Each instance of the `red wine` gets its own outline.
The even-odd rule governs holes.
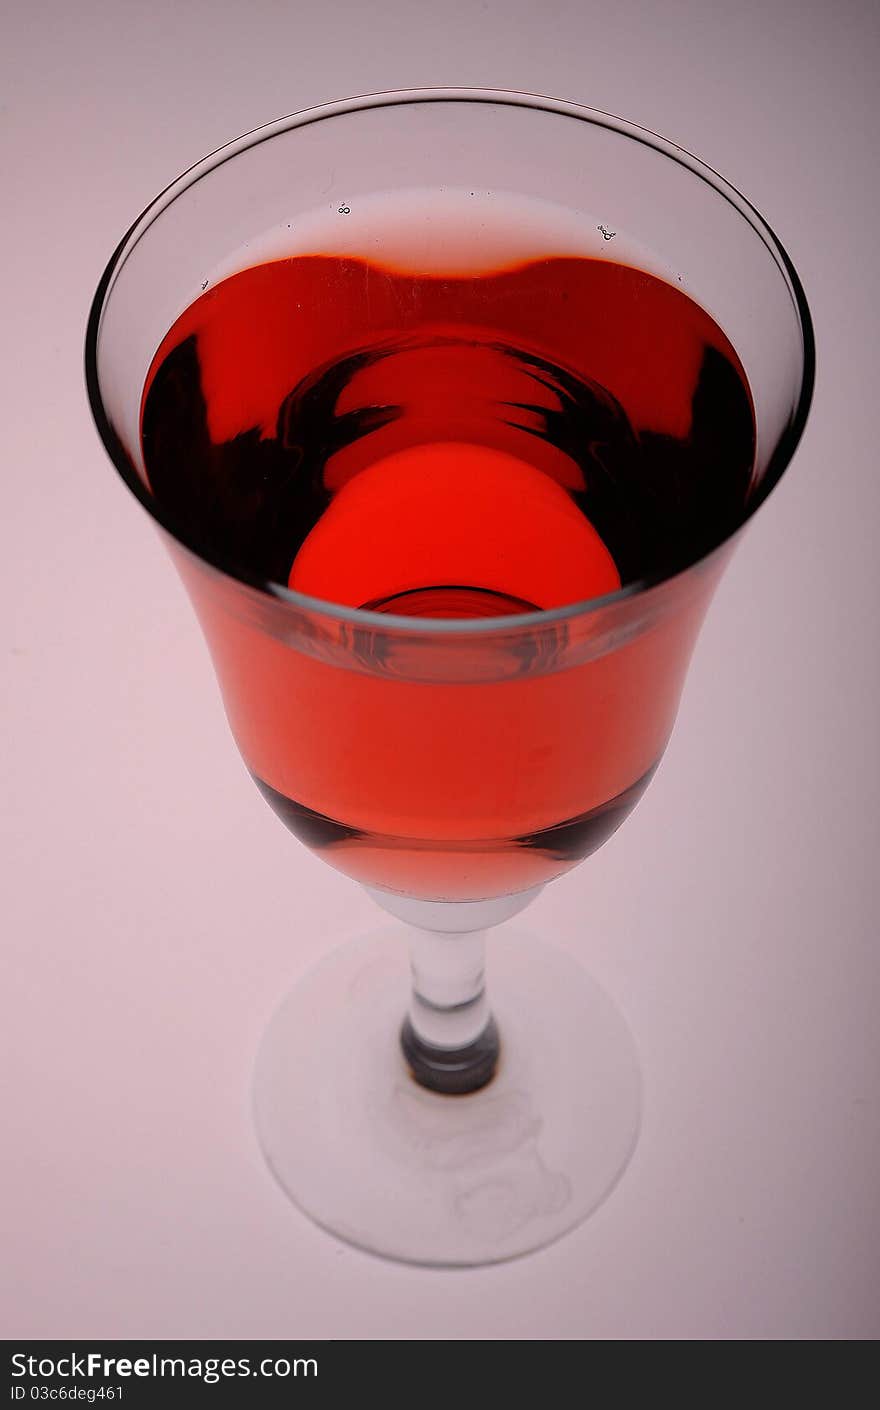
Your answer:
[[[476,278],[400,275],[357,258],[307,256],[259,265],[226,279],[195,302],[168,332],[151,370],[141,423],[146,469],[155,496],[216,558],[263,578],[333,602],[414,616],[487,616],[550,608],[604,594],[636,579],[671,574],[723,539],[744,513],[755,440],[749,394],[735,354],[718,326],[685,294],[647,273],[603,260],[555,258]]]
[[[182,538],[231,572],[338,604],[417,618],[495,617],[557,607],[609,594],[630,582],[672,576],[722,541],[744,517],[752,482],[754,422],[747,382],[733,347],[709,315],[675,286],[641,270],[602,259],[555,256],[477,274],[418,274],[344,255],[302,255],[252,266],[211,287],[179,317],[159,347],[147,378],[142,408],[142,443],[148,484]],[[353,876],[397,890],[461,898],[521,889],[575,864],[619,825],[646,786],[671,728],[687,637],[586,668],[469,687],[369,677],[309,660],[215,616],[209,635],[238,744],[263,793],[296,834]]]

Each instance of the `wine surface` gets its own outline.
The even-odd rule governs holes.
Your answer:
[[[178,318],[155,354],[142,401],[142,447],[149,486],[181,538],[228,571],[334,603],[412,618],[495,617],[582,602],[636,581],[672,576],[722,541],[744,516],[752,482],[755,424],[745,376],[729,341],[707,313],[670,282],[611,260],[555,254],[473,274],[393,269],[355,254],[301,254],[248,267],[209,288]],[[301,839],[341,870],[372,885],[437,899],[474,899],[527,888],[575,865],[618,827],[646,787],[667,740],[704,597],[629,646],[572,669],[487,675],[485,683],[425,682],[382,667],[351,671],[314,658],[217,607],[208,579],[192,584],[239,747],[266,800]]]
[[[229,277],[199,297],[169,331],[150,370],[142,417],[143,450],[150,487],[177,523],[221,564],[335,603],[419,617],[493,616],[562,606],[612,592],[625,583],[673,574],[722,540],[744,515],[755,449],[751,401],[735,353],[717,325],[688,296],[653,275],[602,259],[548,257],[477,277],[397,273],[361,258],[313,255],[263,263]]]

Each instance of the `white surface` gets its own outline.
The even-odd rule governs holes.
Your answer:
[[[7,1336],[633,1339],[868,1338],[880,1333],[877,876],[878,488],[875,445],[877,10],[868,4],[590,1],[332,4],[13,3],[4,10],[0,98],[4,211],[1,228],[4,701],[2,1017],[2,1332]],[[369,898],[296,845],[258,797],[237,760],[196,624],[156,536],[107,463],[90,423],[80,369],[87,306],[107,257],[134,215],[184,167],[240,132],[297,108],[374,89],[450,83],[529,89],[601,107],[659,131],[702,156],[748,194],[786,244],[802,276],[816,321],[820,372],[813,415],[794,467],[749,530],[708,617],[666,762],[638,810],[604,850],[537,900],[528,922],[586,960],[636,1032],[646,1080],[644,1128],[633,1162],[612,1198],[570,1237],[518,1263],[463,1274],[385,1265],[322,1234],[289,1207],[264,1166],[249,1118],[249,1079],[259,1036],[285,989],[331,944],[376,922]]]

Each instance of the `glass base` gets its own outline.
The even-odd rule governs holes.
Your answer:
[[[334,951],[296,986],[273,1017],[258,1052],[254,1089],[256,1130],[269,1165],[291,1199],[319,1225],[358,1247],[396,1260],[436,1266],[469,1266],[501,1261],[537,1249],[561,1236],[588,1216],[614,1188],[634,1150],[640,1122],[641,1083],[638,1059],[628,1027],[610,999],[572,958],[506,925],[488,939],[487,991],[502,1040],[497,1074],[487,1086],[466,1096],[437,1095],[414,1082],[401,1051],[400,1034],[409,998],[406,926],[391,924]]]

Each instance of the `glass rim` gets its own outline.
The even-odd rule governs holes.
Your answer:
[[[122,238],[103,271],[90,308],[85,341],[85,381],[92,416],[105,449],[125,484],[162,530],[201,562],[249,589],[301,611],[385,633],[400,631],[423,635],[491,635],[520,629],[533,630],[572,618],[585,617],[679,579],[707,561],[745,526],[781,479],[801,439],[811,406],[815,379],[815,342],[811,314],[800,279],[784,246],[752,203],[716,170],[684,148],[648,129],[595,108],[524,91],[459,87],[424,87],[370,93],[307,108],[252,129],[211,152],[182,172],[147,205]],[[604,128],[641,143],[691,171],[730,203],[762,240],[788,285],[802,333],[803,367],[796,409],[774,450],[760,485],[733,529],[709,549],[672,572],[649,575],[630,581],[612,592],[551,609],[488,618],[420,618],[356,608],[304,594],[248,570],[201,544],[197,534],[182,529],[144,483],[126,452],[104,406],[97,366],[98,341],[104,310],[118,274],[140,240],[171,203],[210,172],[248,150],[287,131],[360,110],[428,103],[458,102],[523,108],[554,113]]]

